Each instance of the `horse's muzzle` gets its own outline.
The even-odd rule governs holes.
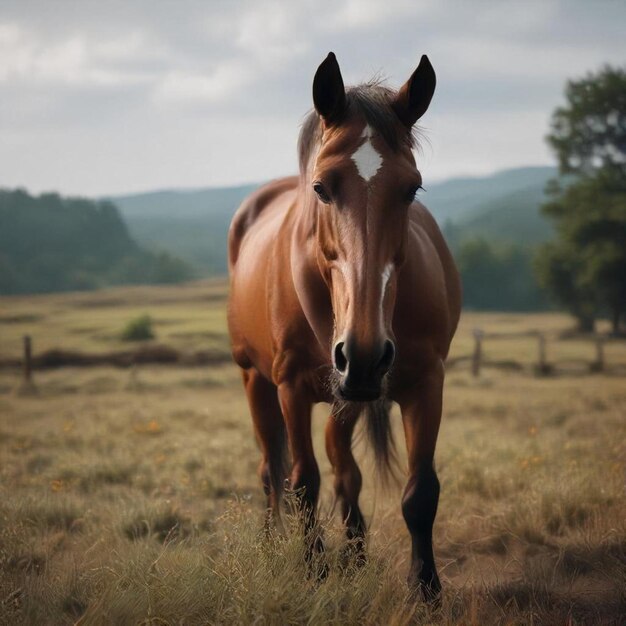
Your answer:
[[[376,387],[371,387],[355,388],[349,387],[340,383],[336,393],[338,399],[348,402],[369,402],[378,400],[382,394],[382,388],[380,384]]]
[[[395,356],[395,347],[392,341],[387,339],[379,347],[366,351],[360,350],[349,340],[345,342],[341,341],[336,343],[333,352],[333,363],[340,378],[336,393],[339,399],[346,401],[363,402],[375,401],[382,396],[383,380],[393,363]]]

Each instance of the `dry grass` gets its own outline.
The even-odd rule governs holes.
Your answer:
[[[3,356],[21,356],[21,344],[18,340],[22,335],[29,334],[33,337],[34,351],[41,351],[61,347],[67,350],[79,350],[87,352],[122,350],[129,347],[121,338],[123,330],[130,321],[145,314],[150,314],[156,341],[185,350],[204,348],[222,348],[228,346],[224,310],[225,285],[223,281],[205,281],[177,287],[130,287],[83,293],[4,297],[0,314],[0,344]]]
[[[258,455],[237,371],[229,365],[210,369],[148,366],[133,370],[68,368],[36,373],[37,394],[17,395],[18,373],[0,373],[0,624],[195,624],[199,623],[464,624],[619,624],[626,611],[626,511],[624,496],[626,387],[620,376],[580,375],[538,379],[528,371],[509,373],[487,368],[477,381],[463,368],[449,372],[437,461],[443,492],[435,532],[435,550],[445,589],[442,610],[435,614],[409,600],[404,583],[408,560],[408,536],[399,512],[399,486],[385,492],[375,484],[371,459],[361,440],[356,446],[364,476],[363,506],[371,526],[368,565],[358,570],[344,566],[340,523],[332,511],[330,469],[322,449],[326,407],[316,408],[313,435],[323,478],[321,511],[328,549],[329,579],[320,585],[305,575],[303,548],[296,521],[288,518],[286,535],[267,539],[262,532],[262,494],[256,474]],[[77,349],[110,349],[115,333],[131,317],[144,310],[153,317],[158,340],[183,348],[224,344],[223,285],[207,284],[175,289],[115,290],[94,294],[7,299],[0,314],[1,350],[18,354],[21,333],[35,336],[35,349],[70,344]],[[494,331],[532,328],[567,329],[568,319],[557,315],[521,316],[473,314],[466,316],[454,351],[468,353],[474,325]],[[485,347],[500,359],[523,346],[492,344]],[[581,358],[588,344],[564,342],[556,347]],[[624,359],[623,346],[616,345],[608,359]],[[532,342],[526,357],[530,365],[535,354]]]

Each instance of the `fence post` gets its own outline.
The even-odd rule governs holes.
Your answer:
[[[32,342],[30,336],[27,335],[23,337],[23,383],[28,386],[32,385]]]
[[[15,394],[25,396],[34,395],[38,392],[33,380],[33,372],[32,345],[31,336],[25,335],[23,338],[22,378],[15,389]]]
[[[596,372],[600,372],[604,370],[604,339],[601,337],[596,337],[596,360],[591,365],[591,371]]]
[[[544,333],[537,333],[538,345],[538,362],[536,368],[537,374],[542,375],[549,375],[552,371],[552,366],[548,364],[547,360],[546,351],[546,339]]]
[[[545,337],[542,333],[538,333],[538,364],[541,371],[545,370],[546,364],[546,344]]]
[[[483,331],[480,329],[474,329],[473,334],[475,342],[473,355],[472,360],[472,373],[474,377],[478,377],[480,374],[481,363],[482,357],[482,347]]]

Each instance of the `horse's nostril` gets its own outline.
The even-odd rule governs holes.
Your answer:
[[[395,356],[395,347],[392,341],[386,339],[384,346],[382,355],[378,365],[379,370],[386,373],[391,367],[393,363]]]
[[[344,342],[339,342],[335,345],[334,352],[334,363],[337,370],[341,373],[345,372],[348,362],[344,352]]]

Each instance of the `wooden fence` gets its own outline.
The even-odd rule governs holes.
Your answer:
[[[584,371],[595,372],[603,372],[607,368],[604,346],[608,338],[600,335],[582,336],[576,340],[587,342],[595,346],[595,360],[577,359],[549,360],[547,356],[548,334],[540,331],[528,331],[512,333],[489,333],[477,328],[473,331],[474,346],[471,354],[450,358],[447,362],[447,369],[453,368],[466,363],[470,364],[471,372],[474,377],[480,376],[481,369],[487,365],[491,367],[514,370],[522,370],[525,366],[518,361],[512,359],[502,360],[489,360],[485,358],[484,342],[488,341],[509,340],[514,339],[527,338],[536,342],[536,359],[532,364],[533,372],[541,377],[556,373],[557,369],[575,366]],[[550,341],[557,342],[557,338],[552,337]]]
[[[121,367],[151,363],[194,366],[222,364],[231,361],[230,354],[226,352],[202,350],[189,354],[182,354],[170,347],[158,345],[148,346],[132,351],[124,351],[94,355],[60,350],[49,350],[34,357],[31,338],[27,335],[23,339],[23,359],[9,359],[0,365],[12,367],[21,366],[23,374],[23,384],[25,388],[33,387],[33,370],[69,366],[111,365]],[[576,339],[595,344],[595,359],[590,361],[585,359],[549,360],[547,356],[548,334],[538,331],[529,331],[513,333],[488,333],[478,328],[473,330],[474,347],[471,354],[448,358],[446,364],[447,370],[469,363],[473,377],[479,377],[482,369],[486,366],[515,371],[522,371],[526,365],[513,359],[500,360],[486,359],[484,345],[486,341],[494,341],[527,338],[536,342],[536,360],[531,364],[535,375],[544,376],[556,373],[557,369],[575,365],[581,371],[600,373],[607,370],[604,347],[607,337],[596,335]],[[622,370],[626,373],[626,363],[611,366],[613,371]],[[551,341],[558,341],[553,336]]]

